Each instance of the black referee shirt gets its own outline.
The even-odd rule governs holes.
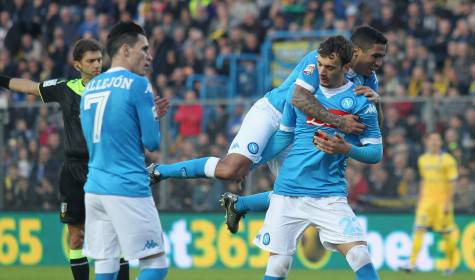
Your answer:
[[[83,84],[81,79],[75,79],[67,81],[57,79],[54,79],[41,82],[39,86],[40,96],[44,103],[55,102],[59,103],[62,111],[64,125],[65,155],[66,160],[81,160],[88,161],[88,152],[86,143],[83,135],[79,116],[80,112],[80,100],[85,87]]]

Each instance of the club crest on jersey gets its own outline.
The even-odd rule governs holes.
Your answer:
[[[310,125],[318,126],[322,126],[332,128],[336,128],[336,126],[325,123],[315,118],[313,118],[307,117],[306,123]],[[341,110],[335,109],[328,109],[327,108],[328,112],[341,116],[347,115],[350,113]]]
[[[310,75],[314,72],[315,68],[315,64],[311,64],[307,65],[305,69],[304,68],[303,72],[305,75]]]
[[[249,152],[254,155],[258,153],[259,149],[259,147],[257,143],[253,142],[249,143],[247,147]]]
[[[350,97],[345,97],[347,98],[343,98],[340,102],[340,105],[346,110],[347,110],[351,109],[354,105],[355,104],[354,99]]]
[[[266,233],[263,235],[262,242],[264,245],[269,245],[270,243],[270,235],[269,233]]]

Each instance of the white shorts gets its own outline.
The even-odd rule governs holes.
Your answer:
[[[85,193],[85,200],[86,217],[85,226],[85,238],[83,251],[84,255],[95,259],[118,258],[122,256],[126,259],[138,259],[164,252],[164,243],[159,215],[152,197],[132,197],[105,195],[100,195]]]
[[[348,243],[358,241],[365,241],[365,235],[363,229],[357,220],[356,216],[349,205],[345,197],[325,197],[321,198],[303,197],[292,197],[272,194],[269,208],[267,211],[264,223],[254,242],[258,247],[266,251],[284,255],[294,255],[298,240],[304,231],[309,226],[314,226],[319,229],[319,233],[320,239],[324,247],[330,250],[336,250],[334,245]]]
[[[270,104],[268,100],[264,97],[255,102],[244,118],[239,131],[233,140],[228,151],[228,154],[235,153],[240,154],[250,159],[254,163],[258,163],[261,159],[262,152],[272,135],[276,132],[279,127],[282,116],[282,114]]]

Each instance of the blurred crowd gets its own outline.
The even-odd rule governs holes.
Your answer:
[[[160,153],[149,154],[149,160],[173,162],[206,155],[223,156],[239,127],[245,113],[251,103],[208,105],[194,103],[203,99],[197,86],[188,88],[186,82],[191,75],[229,76],[229,66],[218,67],[216,61],[219,55],[251,53],[259,55],[266,36],[278,31],[351,30],[360,24],[369,24],[384,32],[389,40],[384,66],[378,72],[381,94],[388,98],[384,104],[385,118],[383,125],[385,156],[381,164],[369,166],[350,161],[348,169],[350,200],[358,209],[406,209],[414,204],[418,189],[417,156],[424,151],[423,136],[428,130],[436,129],[444,136],[447,150],[457,158],[460,172],[456,195],[458,210],[475,212],[475,106],[470,97],[475,96],[475,3],[464,0],[430,0],[408,1],[373,0],[282,0],[278,1],[264,0],[197,0],[191,1],[169,0],[132,1],[80,0],[51,1],[43,0],[13,0],[0,2],[0,74],[40,81],[56,77],[71,78],[79,75],[71,66],[71,45],[79,38],[97,38],[103,45],[110,26],[119,20],[140,22],[148,34],[153,58],[153,71],[148,75],[156,91],[175,102],[167,118],[168,143]],[[38,105],[38,98],[1,90],[0,99],[9,104],[8,119],[4,118],[5,126],[2,166],[5,176],[2,180],[5,210],[57,210],[57,175],[62,159],[62,122],[56,106]],[[166,188],[167,209],[205,211],[218,209],[217,199],[223,191],[240,191],[240,184],[207,180],[170,180]],[[245,189],[255,191],[271,190],[273,179],[264,167],[257,170]],[[265,92],[253,92],[251,87],[242,97],[255,99]],[[245,79],[248,84],[254,80]]]

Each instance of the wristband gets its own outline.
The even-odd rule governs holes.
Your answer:
[[[9,89],[9,85],[11,78],[3,75],[0,75],[0,87],[2,87],[8,89]]]

